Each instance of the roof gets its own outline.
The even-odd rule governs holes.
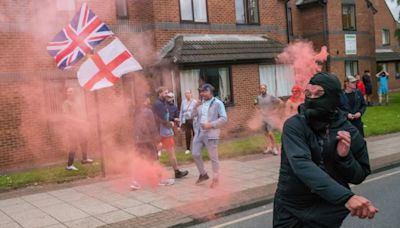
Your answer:
[[[327,0],[297,0],[296,2],[296,6],[299,7],[301,7],[309,5],[316,3],[321,3],[326,4],[327,2]]]
[[[396,61],[400,61],[400,53],[398,52],[377,52],[376,55],[376,61],[379,62],[387,62]]]
[[[254,60],[274,59],[277,55],[283,51],[284,45],[268,37],[260,35],[213,35],[207,34],[193,35],[178,35],[169,41],[161,51],[161,57],[164,59],[171,59],[174,63],[183,64],[219,62],[226,62]]]
[[[399,18],[400,14],[400,7],[397,3],[397,1],[387,0],[385,0],[386,4],[386,5],[390,11],[393,17],[393,19],[397,21],[398,23],[400,18],[400,16]]]

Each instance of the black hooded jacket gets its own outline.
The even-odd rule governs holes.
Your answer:
[[[350,197],[354,195],[349,187],[349,183],[356,184],[360,184],[370,173],[370,168],[366,142],[355,127],[341,115],[337,114],[334,121],[324,130],[317,133],[311,129],[304,113],[304,107],[301,105],[299,113],[286,121],[284,125],[282,137],[282,149],[280,173],[276,197],[280,198],[281,202],[289,206],[297,208],[306,208],[312,206],[316,201],[325,200],[332,204],[339,205],[344,205]],[[351,135],[351,144],[349,156],[341,158],[337,154],[336,148],[338,142],[336,138],[337,132],[341,130],[348,131]]]

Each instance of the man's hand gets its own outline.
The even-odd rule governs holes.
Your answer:
[[[172,121],[170,121],[170,125],[172,128],[175,127],[175,123]]]
[[[361,117],[361,113],[359,112],[358,112],[354,114],[354,118],[357,119],[359,119]]]
[[[350,211],[351,215],[352,216],[356,216],[362,219],[367,218],[372,219],[376,213],[378,213],[379,210],[375,207],[373,205],[369,200],[361,196],[355,195],[354,195],[346,202],[345,207]]]
[[[349,120],[353,120],[354,119],[354,115],[350,113],[348,113],[347,117]]]
[[[201,124],[203,129],[208,130],[206,129],[211,129],[212,128],[212,124],[210,123],[204,123],[202,124]]]
[[[349,154],[351,142],[351,136],[349,132],[345,131],[338,131],[337,135],[336,137],[338,141],[337,148],[337,154],[341,157],[345,157]]]

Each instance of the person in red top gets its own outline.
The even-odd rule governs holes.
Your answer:
[[[303,103],[304,103],[304,97],[302,92],[302,88],[298,85],[294,85],[292,88],[291,93],[292,91],[292,96],[287,100],[286,105],[287,115],[288,117],[297,114],[298,108],[299,105]]]
[[[361,79],[360,75],[356,75],[355,77],[357,80],[356,88],[361,91],[362,94],[364,98],[364,100],[367,100],[366,92],[366,88],[362,80]]]

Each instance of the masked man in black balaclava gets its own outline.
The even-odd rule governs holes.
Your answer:
[[[341,85],[336,76],[328,73],[316,73],[311,79],[305,90],[305,103],[300,106],[298,114],[292,117],[285,122],[282,135],[282,149],[280,175],[274,202],[274,214],[273,223],[274,227],[340,227],[347,214],[361,218],[373,218],[377,210],[368,199],[354,194],[348,184],[360,184],[370,173],[370,167],[366,143],[355,127],[347,121],[344,115],[338,111],[340,101]]]

